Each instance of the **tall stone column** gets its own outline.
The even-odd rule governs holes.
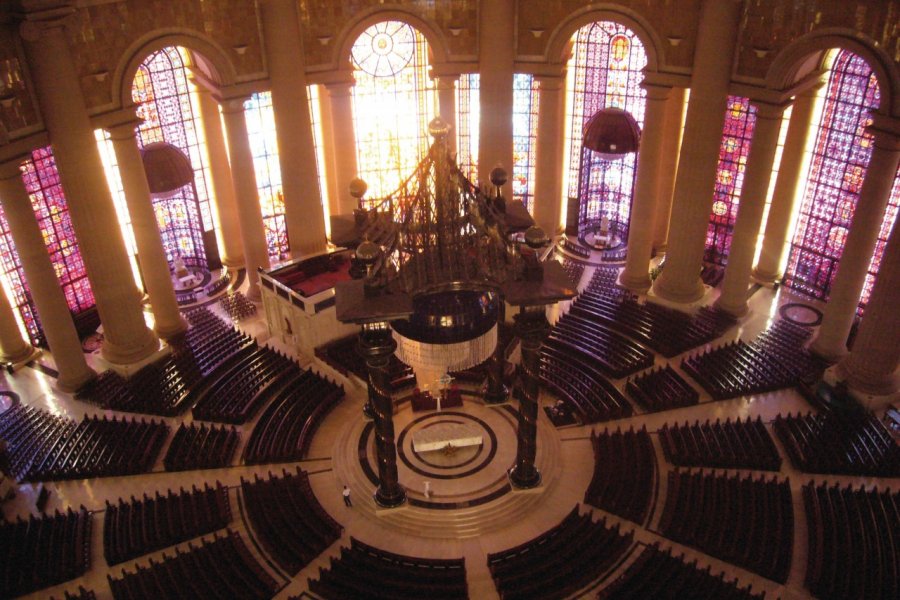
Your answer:
[[[331,152],[331,158],[338,197],[335,203],[337,210],[333,215],[345,215],[352,214],[357,207],[357,200],[350,195],[350,182],[358,176],[357,152],[352,103],[352,89],[354,82],[327,83],[326,87],[330,101],[332,147]]]
[[[874,136],[873,150],[847,237],[818,334],[811,346],[812,351],[829,360],[835,360],[846,354],[846,343],[855,315],[884,214],[900,162],[900,121],[874,114],[874,123],[869,127]]]
[[[481,116],[479,127],[479,153],[478,162],[481,179],[486,181],[491,170],[500,164],[510,176],[501,191],[504,198],[512,198],[513,140],[512,116],[513,112],[513,84],[515,49],[515,2],[482,2],[479,6],[479,72],[487,75],[480,79],[480,96]]]
[[[158,335],[164,338],[170,338],[186,330],[187,325],[179,310],[156,216],[153,209],[149,186],[135,135],[135,128],[139,123],[138,118],[134,120],[106,128],[112,141],[135,237],[141,270],[155,318],[155,329]]]
[[[704,0],[702,9],[691,82],[691,89],[675,187],[672,212],[678,217],[678,227],[670,228],[668,249],[665,268],[652,287],[658,296],[676,302],[688,303],[700,299],[705,292],[700,276],[707,224],[713,198],[718,157],[742,2],[738,0]]]
[[[279,152],[285,208],[285,221],[290,241],[291,257],[296,258],[325,250],[325,225],[318,176],[313,133],[309,110],[303,48],[296,0],[262,0],[260,7]]]
[[[237,211],[240,221],[240,227],[249,285],[247,297],[255,302],[260,300],[258,268],[268,269],[270,265],[251,149],[247,132],[244,108],[245,98],[223,100],[222,110],[230,155],[231,170],[233,187],[236,195]]]
[[[0,198],[15,246],[18,254],[58,373],[57,385],[62,391],[73,392],[95,377],[94,371],[88,366],[64,295],[49,257],[28,193],[22,180],[19,159],[0,164]]]
[[[491,356],[487,369],[487,376],[482,386],[482,393],[486,404],[499,404],[508,400],[509,391],[504,381],[506,366],[506,348],[501,342],[500,328],[505,322],[506,302],[501,299],[499,306],[497,325],[498,329],[498,337],[497,346]]]
[[[781,277],[787,241],[798,194],[798,186],[804,166],[804,153],[813,109],[815,104],[817,86],[797,96],[794,101],[773,194],[765,229],[761,251],[754,273],[755,278],[764,283],[772,283]]]
[[[158,339],[146,325],[141,305],[142,294],[135,286],[123,237],[105,175],[78,78],[78,73],[65,37],[59,11],[48,11],[47,15],[40,13],[27,13],[19,29],[41,113],[52,142],[54,154],[62,185],[66,193],[69,212],[103,326],[104,339],[102,347],[102,356],[111,363],[124,365],[137,362],[153,354],[159,347]]]
[[[682,123],[684,115],[686,90],[682,88],[673,88],[667,101],[666,108],[663,143],[660,153],[660,163],[658,181],[653,247],[657,253],[666,252],[668,244],[668,235],[673,196],[682,136]]]
[[[36,352],[34,347],[24,339],[20,330],[12,307],[4,290],[0,288],[0,361],[7,363],[19,363],[30,359]]]
[[[535,466],[538,406],[540,389],[540,349],[551,329],[545,313],[545,306],[527,308],[514,316],[516,333],[521,341],[521,377],[522,385],[518,420],[517,441],[517,452],[514,466],[509,471],[509,479],[514,487],[524,489],[536,487],[541,481],[541,474]]]
[[[456,86],[459,79],[459,74],[453,75],[441,75],[435,78],[438,95],[439,111],[441,118],[450,128],[450,133],[448,137],[449,148],[451,152],[456,152],[457,148],[457,130],[456,115],[457,111],[456,102]]]
[[[324,163],[320,167],[324,169],[326,190],[323,190],[323,201],[327,203],[329,216],[340,214],[340,194],[338,190],[334,165],[332,160],[335,146],[334,142],[333,119],[331,111],[332,103],[330,96],[324,86],[319,86],[318,102],[321,122],[322,144],[321,155]],[[330,227],[330,223],[326,224]]]
[[[900,363],[900,313],[897,309],[900,291],[900,228],[895,224],[887,243],[875,284],[857,333],[852,351],[839,365],[839,370],[846,377],[851,388],[868,394],[884,396],[897,392],[900,387],[900,376],[897,371]]]
[[[757,117],[736,218],[721,294],[716,303],[718,307],[732,315],[741,316],[748,311],[747,294],[755,251],[778,142],[784,107],[761,102],[753,102],[757,107]]]
[[[656,212],[657,192],[659,185],[659,169],[665,130],[665,111],[671,87],[652,85],[645,82],[643,86],[647,92],[644,125],[638,157],[636,179],[627,244],[626,265],[620,277],[620,284],[631,290],[640,293],[646,292],[650,288],[649,268],[654,232],[654,217]]]
[[[393,420],[393,402],[389,386],[390,379],[389,364],[397,345],[393,338],[389,324],[385,323],[363,325],[359,338],[359,352],[365,358],[369,377],[368,381],[369,397],[373,403],[379,483],[374,495],[375,502],[382,508],[392,508],[405,504],[407,497],[406,490],[399,484],[396,460],[396,450]]]
[[[242,268],[246,265],[243,252],[241,228],[234,191],[230,166],[220,116],[219,105],[210,92],[201,86],[197,86],[200,110],[209,159],[214,201],[218,217],[219,235],[218,239],[222,264],[231,268]]]
[[[561,221],[564,130],[565,76],[562,72],[559,76],[536,76],[540,89],[538,113],[535,166],[535,195],[533,213],[536,224],[551,236],[560,230]]]

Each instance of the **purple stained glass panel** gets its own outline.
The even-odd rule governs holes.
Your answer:
[[[756,118],[756,107],[751,104],[748,98],[729,95],[717,168],[713,203],[707,230],[704,261],[724,266],[726,264],[738,211],[738,206]]]
[[[574,36],[573,56],[569,64],[571,100],[568,197],[578,199],[578,232],[583,233],[598,226],[604,215],[609,219],[610,232],[622,242],[627,240],[636,169],[636,152],[616,160],[607,160],[592,151],[582,149],[583,128],[598,110],[609,107],[616,107],[630,112],[642,128],[646,103],[646,92],[641,86],[647,57],[640,39],[629,28],[614,22],[595,22],[581,28]],[[573,228],[570,222],[566,229]]]
[[[535,153],[537,133],[539,98],[539,84],[531,74],[514,74],[513,109],[513,171],[512,180],[513,198],[521,201],[531,213],[533,206],[535,171]]]
[[[478,175],[478,150],[480,106],[480,75],[475,73],[461,75],[457,84],[456,96],[457,104],[457,164],[462,173],[472,182],[476,182]]]
[[[137,107],[137,114],[145,120],[138,128],[138,142],[142,147],[151,143],[164,141],[178,148],[188,157],[194,169],[195,175],[193,185],[187,185],[169,195],[152,198],[167,260],[172,262],[177,254],[190,266],[207,267],[203,230],[212,228],[211,221],[206,228],[205,223],[209,218],[209,201],[201,151],[187,77],[187,68],[181,51],[174,47],[167,47],[148,56],[137,70],[132,86],[132,97]]]
[[[839,263],[871,154],[872,136],[865,129],[871,122],[870,111],[878,107],[880,95],[875,75],[864,59],[847,51],[840,51],[835,59],[825,93],[825,100],[797,225],[792,242],[783,284],[798,292],[822,300],[827,300]]]

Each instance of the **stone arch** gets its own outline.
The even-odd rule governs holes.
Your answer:
[[[880,105],[876,112],[887,115],[900,116],[900,74],[888,55],[869,39],[852,30],[839,28],[826,28],[809,33],[793,41],[780,51],[773,61],[766,75],[766,86],[774,90],[785,90],[798,81],[809,71],[810,60],[820,65],[826,51],[835,48],[845,49],[859,55],[872,67],[879,85],[881,96]]]
[[[632,30],[642,43],[648,60],[645,72],[658,72],[664,64],[663,44],[658,34],[642,15],[624,6],[608,4],[601,4],[573,12],[553,30],[547,43],[546,58],[550,63],[564,65],[568,59],[567,54],[569,43],[572,37],[580,28],[593,22],[606,21],[613,21],[621,24]]]
[[[138,39],[130,46],[117,66],[113,79],[113,91],[121,106],[128,106],[132,105],[131,92],[132,81],[141,63],[152,53],[167,47],[179,46],[197,53],[202,60],[201,67],[210,79],[223,87],[234,84],[236,79],[236,69],[224,50],[213,40],[192,30],[171,28],[152,32]]]
[[[380,10],[376,9],[362,14],[359,18],[347,24],[338,35],[338,40],[335,45],[336,53],[333,57],[334,69],[338,71],[347,71],[351,70],[350,60],[351,50],[358,37],[370,26],[383,21],[402,21],[417,29],[425,38],[428,44],[432,66],[444,64],[448,62],[449,53],[444,36],[435,25],[410,12],[396,9],[388,10]]]

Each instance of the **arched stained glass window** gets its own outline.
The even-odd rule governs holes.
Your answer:
[[[428,47],[424,36],[409,24],[398,21],[384,21],[370,27],[359,36],[351,50],[355,81],[352,94],[355,132],[357,137],[357,159],[359,176],[368,183],[367,199],[373,201],[393,193],[405,179],[409,177],[427,150],[431,141],[427,128],[428,123],[437,113],[437,96],[428,74]]]
[[[872,135],[864,130],[871,121],[870,111],[879,105],[880,93],[872,68],[860,57],[847,51],[840,51],[835,58],[827,86],[821,121],[812,154],[811,163],[783,284],[798,292],[822,300],[827,300],[844,246],[872,150]]]
[[[69,214],[68,207],[50,146],[32,151],[31,158],[22,165],[23,181],[31,199],[33,209],[52,264],[70,310],[74,314],[83,313],[94,306],[95,302]],[[10,295],[10,303],[15,307],[33,345],[45,345],[44,337],[18,255],[15,250],[5,217],[0,220],[2,263],[5,285]]]
[[[457,164],[462,173],[473,182],[477,182],[478,172],[478,154],[480,115],[480,75],[477,73],[461,74],[458,82],[456,93],[457,119]]]
[[[537,132],[539,99],[539,84],[532,75],[518,73],[514,75],[513,116],[513,173],[512,180],[513,198],[521,201],[531,213],[533,204],[535,173],[535,152]]]
[[[274,115],[271,98],[271,92],[254,93],[245,104],[245,115],[248,134],[254,164],[256,180],[265,231],[266,242],[270,259],[275,262],[290,258],[290,247],[285,220],[285,213],[283,192]]]
[[[613,22],[594,22],[583,27],[573,36],[574,44],[573,54],[568,64],[567,91],[567,113],[568,118],[566,188],[570,204],[569,221],[576,217],[579,224],[567,223],[567,232],[580,233],[586,228],[598,223],[605,213],[612,229],[623,242],[627,237],[636,166],[636,153],[628,154],[622,159],[611,161],[600,158],[596,153],[586,152],[582,161],[582,140],[584,125],[598,110],[608,107],[616,107],[630,112],[642,129],[646,102],[646,93],[641,86],[647,58],[643,45],[635,33],[623,25]]]
[[[203,232],[214,229],[209,199],[208,171],[205,144],[196,106],[187,76],[187,52],[181,48],[167,47],[148,56],[137,70],[132,87],[132,97],[137,107],[137,113],[144,120],[138,129],[138,139],[141,146],[156,142],[166,141],[179,149],[189,158],[195,173],[194,186],[185,186],[169,197],[154,199],[153,203],[168,261],[173,260],[175,253],[180,253],[187,265],[206,266],[206,255]]]
[[[748,98],[729,95],[728,100],[717,169],[713,203],[708,225],[704,261],[724,266],[729,252],[734,226],[737,216],[739,199],[756,120],[756,107],[751,104]]]

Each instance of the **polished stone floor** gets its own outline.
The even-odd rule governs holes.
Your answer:
[[[46,483],[50,496],[48,511],[82,505],[97,513],[93,528],[92,567],[84,577],[31,595],[35,598],[59,597],[81,585],[94,590],[99,598],[112,598],[105,576],[160,558],[162,551],[108,569],[102,554],[102,513],[106,501],[219,481],[230,487],[235,531],[250,535],[236,496],[241,479],[300,466],[309,472],[314,493],[328,512],[345,527],[343,537],[294,578],[285,577],[255,543],[251,550],[284,586],[277,598],[298,594],[351,536],[389,551],[425,557],[465,557],[472,599],[498,598],[486,566],[485,555],[519,544],[558,524],[583,497],[592,476],[593,458],[589,432],[644,426],[654,434],[664,423],[759,416],[768,424],[777,414],[812,410],[793,389],[713,403],[702,389],[700,405],[659,413],[643,414],[599,425],[554,428],[541,410],[539,415],[537,464],[543,476],[539,488],[523,492],[511,491],[505,473],[515,458],[516,422],[514,406],[487,407],[477,398],[466,396],[462,407],[440,412],[413,413],[408,402],[402,405],[394,418],[399,451],[399,481],[408,489],[409,505],[395,510],[378,510],[371,498],[375,485],[374,434],[361,412],[367,394],[361,381],[344,380],[347,397],[325,420],[315,435],[307,462],[169,473],[161,468],[165,447],[153,472],[146,475]],[[766,592],[769,598],[807,598],[803,585],[806,559],[806,522],[799,490],[809,480],[897,487],[897,480],[806,475],[796,471],[785,458],[780,477],[789,477],[796,511],[792,569],[786,586],[776,583],[692,549],[666,540],[655,531],[664,504],[666,475],[671,466],[665,461],[657,436],[653,435],[658,465],[656,500],[647,529],[585,505],[581,509],[633,532],[638,542],[652,543],[657,541],[716,573],[724,571],[727,578]],[[45,369],[26,367],[11,375],[1,374],[0,387],[16,392],[25,403],[77,419],[86,414],[121,414],[97,409],[56,390]],[[810,302],[755,285],[751,290],[751,311],[720,340],[752,339],[773,321],[782,305]],[[480,432],[483,444],[446,451],[416,453],[411,441],[414,432],[441,422],[467,423]],[[2,507],[7,518],[34,512],[34,490],[24,484],[15,499]],[[240,323],[240,327],[263,343],[296,354],[278,340],[270,339],[261,316]],[[300,356],[300,361],[331,377],[335,372],[309,356]],[[814,318],[815,311],[794,307],[788,313],[798,320]],[[340,492],[344,484],[351,487],[354,507],[344,507]],[[240,456],[254,423],[241,426],[242,440],[235,457]],[[679,368],[680,356],[669,360],[657,356],[655,364]],[[189,411],[184,418],[164,418],[173,429],[191,419]],[[541,404],[552,405],[557,399],[543,391]],[[713,290],[697,305],[712,303],[717,293]],[[40,363],[52,369],[52,357],[45,354]],[[587,267],[582,278],[582,288],[594,267]],[[551,311],[551,318],[567,308],[563,305]],[[623,390],[624,379],[612,382]]]

